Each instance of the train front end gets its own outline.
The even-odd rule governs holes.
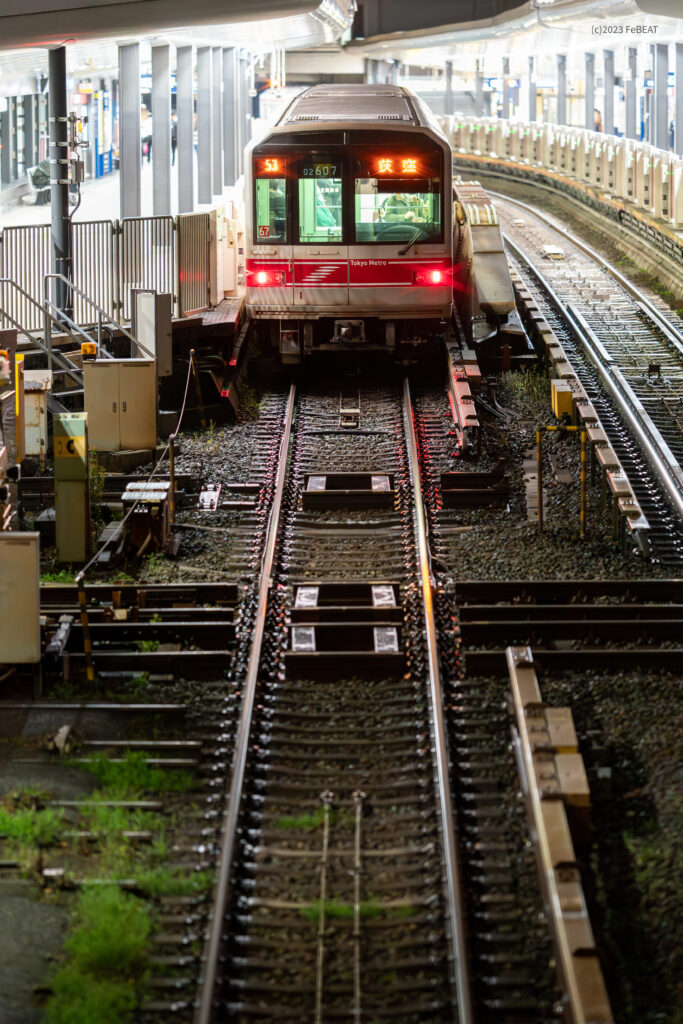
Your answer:
[[[318,352],[386,350],[408,360],[440,333],[451,314],[453,278],[452,255],[451,151],[445,139],[406,91],[397,87],[344,86],[311,89],[302,95],[308,104],[296,101],[269,136],[252,146],[248,155],[246,284],[248,314],[263,325],[284,362],[298,362]],[[319,110],[320,123],[315,123],[310,105]]]

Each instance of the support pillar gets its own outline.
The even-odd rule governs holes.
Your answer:
[[[250,118],[248,112],[249,99],[248,95],[249,85],[249,66],[250,62],[248,57],[240,56],[240,91],[241,135],[240,133],[241,143],[239,153],[239,163],[240,175],[244,174],[244,150],[250,138]]]
[[[508,57],[502,58],[502,80],[503,84],[502,95],[502,104],[501,117],[508,120],[510,116],[510,88],[509,84],[510,68],[510,61]]]
[[[119,157],[120,213],[121,217],[137,217],[141,215],[141,108],[139,43],[119,45]]]
[[[223,189],[223,121],[222,64],[222,52],[220,47],[214,47],[212,51],[212,80],[213,102],[213,195],[222,195]]]
[[[34,95],[23,96],[23,120],[24,142],[24,171],[37,163],[36,156],[34,122]]]
[[[633,47],[628,47],[628,68],[625,80],[625,136],[634,140],[637,136],[637,48]]]
[[[170,65],[170,48],[168,44],[152,46],[152,139],[153,211],[155,216],[171,214],[171,88]]]
[[[528,120],[532,122],[536,121],[537,96],[535,79],[534,74],[534,58],[529,56],[528,61],[529,77],[528,100]]]
[[[603,129],[604,133],[610,135],[614,135],[614,102],[615,78],[614,51],[610,50],[603,50],[604,62],[604,96]]]
[[[66,76],[66,47],[62,46],[48,51],[49,84],[50,169],[51,203],[52,270],[71,281],[72,273],[70,221],[69,216],[67,91]],[[55,304],[66,313],[71,313],[71,292],[63,282],[56,282]]]
[[[211,204],[213,195],[212,136],[212,47],[204,46],[197,49],[197,126],[198,200],[199,204]]]
[[[667,150],[669,146],[668,135],[668,44],[655,44],[652,48],[654,63],[654,91],[651,108],[651,118],[654,122],[654,136],[653,143],[656,147]]]
[[[375,80],[375,70],[374,66],[375,64],[374,60],[365,57],[364,64],[364,84],[373,84]]]
[[[399,77],[399,62],[396,60],[392,60],[390,67],[390,81],[392,85],[398,85]]]
[[[683,43],[675,43],[675,72],[674,127],[675,134],[674,143],[674,151],[679,155],[683,156]]]
[[[238,176],[236,155],[237,151],[237,72],[238,64],[236,48],[224,48],[222,54],[223,88],[223,181],[226,186],[234,186]]]
[[[484,112],[483,87],[481,62],[478,58],[475,63],[475,113],[477,117],[484,117]]]
[[[558,54],[556,59],[557,61],[557,125],[565,125],[567,122],[567,115],[566,111],[567,105],[566,57],[564,54]]]
[[[10,180],[10,123],[9,110],[0,111],[0,181],[4,184],[9,184]]]
[[[192,213],[194,208],[194,87],[193,47],[189,45],[176,48],[177,114],[177,145],[178,179],[178,208],[180,213]]]
[[[445,63],[445,88],[444,109],[445,115],[453,115],[454,111],[452,80],[453,76],[453,64],[450,60]]]

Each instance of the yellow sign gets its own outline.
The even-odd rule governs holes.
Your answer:
[[[56,436],[54,439],[54,452],[55,458],[78,458],[82,460],[86,459],[86,439],[82,434],[77,436]]]

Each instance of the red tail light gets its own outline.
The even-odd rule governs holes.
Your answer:
[[[418,270],[414,272],[414,284],[423,286],[436,285],[441,285],[445,283],[445,275],[443,270],[439,269],[430,269],[428,270]]]
[[[285,281],[285,275],[284,271],[263,270],[258,270],[253,274],[250,282],[250,286],[265,287],[276,287],[284,285]]]

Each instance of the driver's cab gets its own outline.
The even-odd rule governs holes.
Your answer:
[[[379,152],[377,147],[356,147],[354,154],[354,242],[358,244],[409,241],[417,234],[423,241],[442,241],[441,195],[442,191],[441,152],[437,149],[424,152],[414,147],[383,147]]]

